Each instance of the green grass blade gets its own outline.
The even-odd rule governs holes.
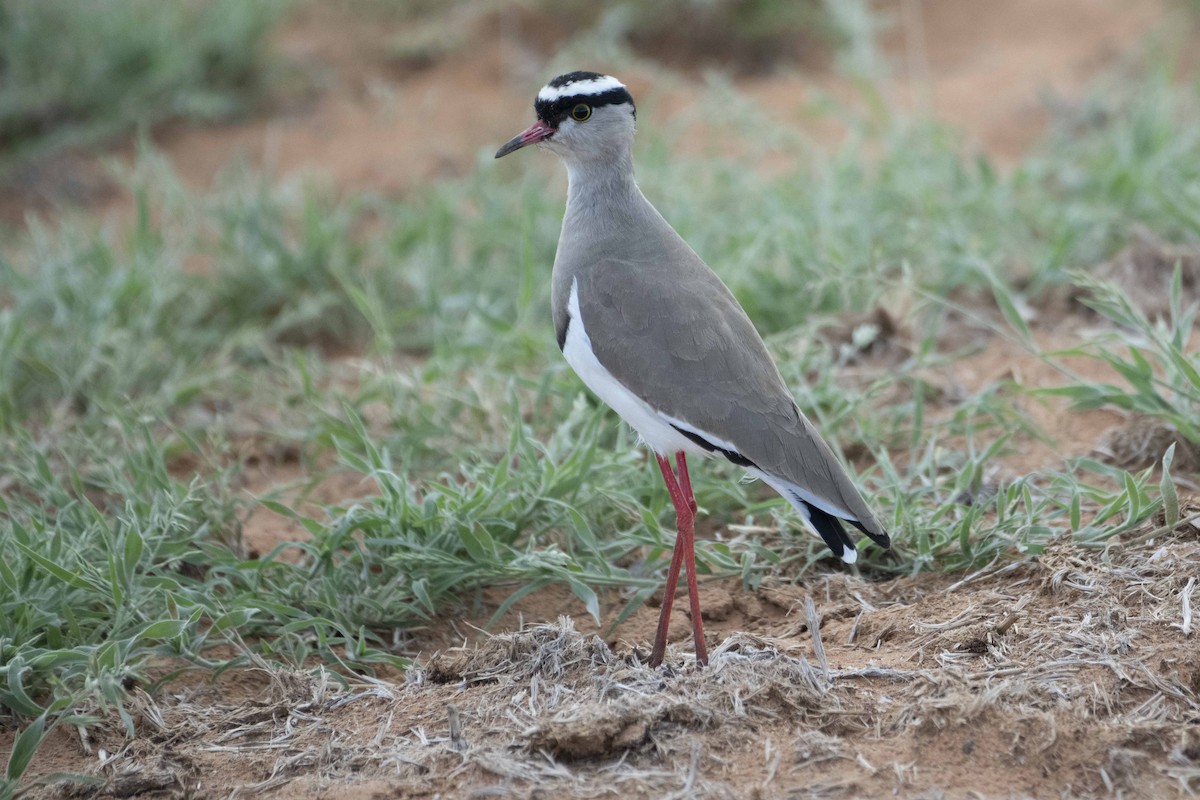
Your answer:
[[[13,745],[8,761],[5,774],[8,780],[15,781],[23,775],[46,736],[47,714],[42,712],[25,728],[16,736]]]

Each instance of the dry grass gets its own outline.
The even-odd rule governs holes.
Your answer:
[[[758,601],[788,611],[778,622],[727,637],[714,648],[709,669],[697,669],[688,654],[675,650],[664,669],[648,669],[639,650],[578,633],[567,617],[437,654],[396,682],[339,683],[262,665],[187,692],[152,699],[141,691],[132,710],[138,735],[125,743],[116,729],[84,743],[58,736],[54,761],[103,781],[41,790],[41,796],[135,796],[164,791],[177,795],[227,796],[272,790],[303,797],[337,785],[339,796],[369,796],[384,785],[391,796],[708,796],[936,796],[942,787],[963,787],[984,796],[1065,795],[1163,796],[1200,789],[1200,682],[1191,615],[1200,532],[1193,526],[1173,536],[1091,551],[1057,546],[1039,558],[959,576],[927,575],[873,583],[841,574],[817,578],[802,586],[774,585],[758,590]],[[238,767],[222,769],[226,786],[205,770],[216,759]]]

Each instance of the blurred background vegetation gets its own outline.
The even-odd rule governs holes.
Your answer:
[[[569,587],[584,609],[609,623],[633,612],[654,592],[672,543],[670,505],[627,430],[586,394],[560,359],[547,320],[547,281],[561,217],[562,180],[549,158],[493,165],[493,146],[527,123],[529,98],[543,79],[578,63],[627,67],[646,87],[637,157],[642,188],[734,290],[773,347],[798,400],[845,455],[895,533],[895,551],[869,550],[860,567],[871,576],[969,568],[1034,552],[1065,536],[1086,547],[1179,524],[1200,465],[1200,369],[1193,340],[1200,258],[1200,118],[1187,48],[1193,17],[1182,6],[1069,102],[1056,102],[1035,145],[1003,165],[942,120],[895,105],[879,38],[899,25],[895,6],[862,3],[692,0],[647,4],[350,1],[328,4],[218,0],[1,0],[0,10],[0,180],[9,210],[0,253],[0,715],[22,729],[7,776],[15,782],[49,725],[92,722],[124,707],[128,687],[166,659],[202,670],[264,658],[358,670],[404,665],[445,614],[499,615],[512,601],[553,583]],[[355,103],[378,102],[398,128],[447,104],[433,137],[472,134],[451,165],[391,192],[350,180],[338,185],[236,160],[198,182],[163,130],[228,131],[269,118],[293,127],[338,84],[303,54],[341,52],[343,74],[357,75]],[[698,554],[702,571],[754,584],[825,568],[823,548],[801,535],[787,504],[715,461],[696,470],[697,495],[711,524]],[[1148,436],[1103,459],[1086,440],[1061,447],[1028,410],[1063,401],[1151,420]],[[968,387],[954,365],[996,351],[1048,366],[1054,385],[1024,383],[1018,371]],[[113,186],[97,205],[43,188],[56,169],[76,175],[97,165]],[[757,79],[825,83],[784,115]],[[376,160],[413,160],[417,140],[392,142],[387,125]],[[256,531],[264,515],[287,521],[287,537],[271,540]],[[486,106],[487,96],[515,84],[519,104]],[[1129,298],[1135,284],[1157,286],[1155,307]],[[730,148],[696,147],[686,137],[697,128]],[[1040,443],[1051,452],[1033,469],[1020,459]],[[840,134],[825,142],[809,132],[833,122]],[[520,46],[489,61],[493,39]],[[443,80],[441,96],[408,89]]]
[[[0,5],[0,146],[7,162],[50,154],[63,148],[100,143],[136,125],[150,125],[176,119],[207,121],[227,119],[257,106],[269,81],[265,41],[284,9],[284,0],[178,2],[161,3],[154,0],[103,0],[81,3],[70,0],[5,0]]]

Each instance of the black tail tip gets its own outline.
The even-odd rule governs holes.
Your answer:
[[[843,526],[841,519],[809,503],[805,503],[810,523],[834,554],[850,565],[857,561],[857,549]],[[845,520],[861,531],[880,547],[887,549],[891,547],[891,540],[886,532],[874,533],[868,530],[857,520]]]
[[[892,544],[889,534],[881,529],[878,533],[869,530],[859,522],[854,520],[847,520],[854,526],[874,542],[878,546],[884,549],[890,549]]]

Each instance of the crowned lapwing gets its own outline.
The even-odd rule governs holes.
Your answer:
[[[890,547],[889,536],[827,444],[798,408],[757,331],[732,293],[640,192],[633,175],[632,146],[635,129],[635,105],[626,87],[612,76],[580,71],[558,76],[540,90],[535,101],[536,123],[498,149],[497,159],[533,143],[546,147],[565,161],[569,180],[566,210],[553,269],[552,310],[558,345],[581,380],[636,431],[655,455],[677,515],[677,533],[650,664],[656,667],[663,659],[679,570],[685,561],[697,662],[707,663],[695,570],[694,523],[697,507],[690,484],[686,454],[721,455],[771,486],[793,505],[810,528],[846,563],[855,563],[858,551],[841,523],[848,522],[882,547]]]

